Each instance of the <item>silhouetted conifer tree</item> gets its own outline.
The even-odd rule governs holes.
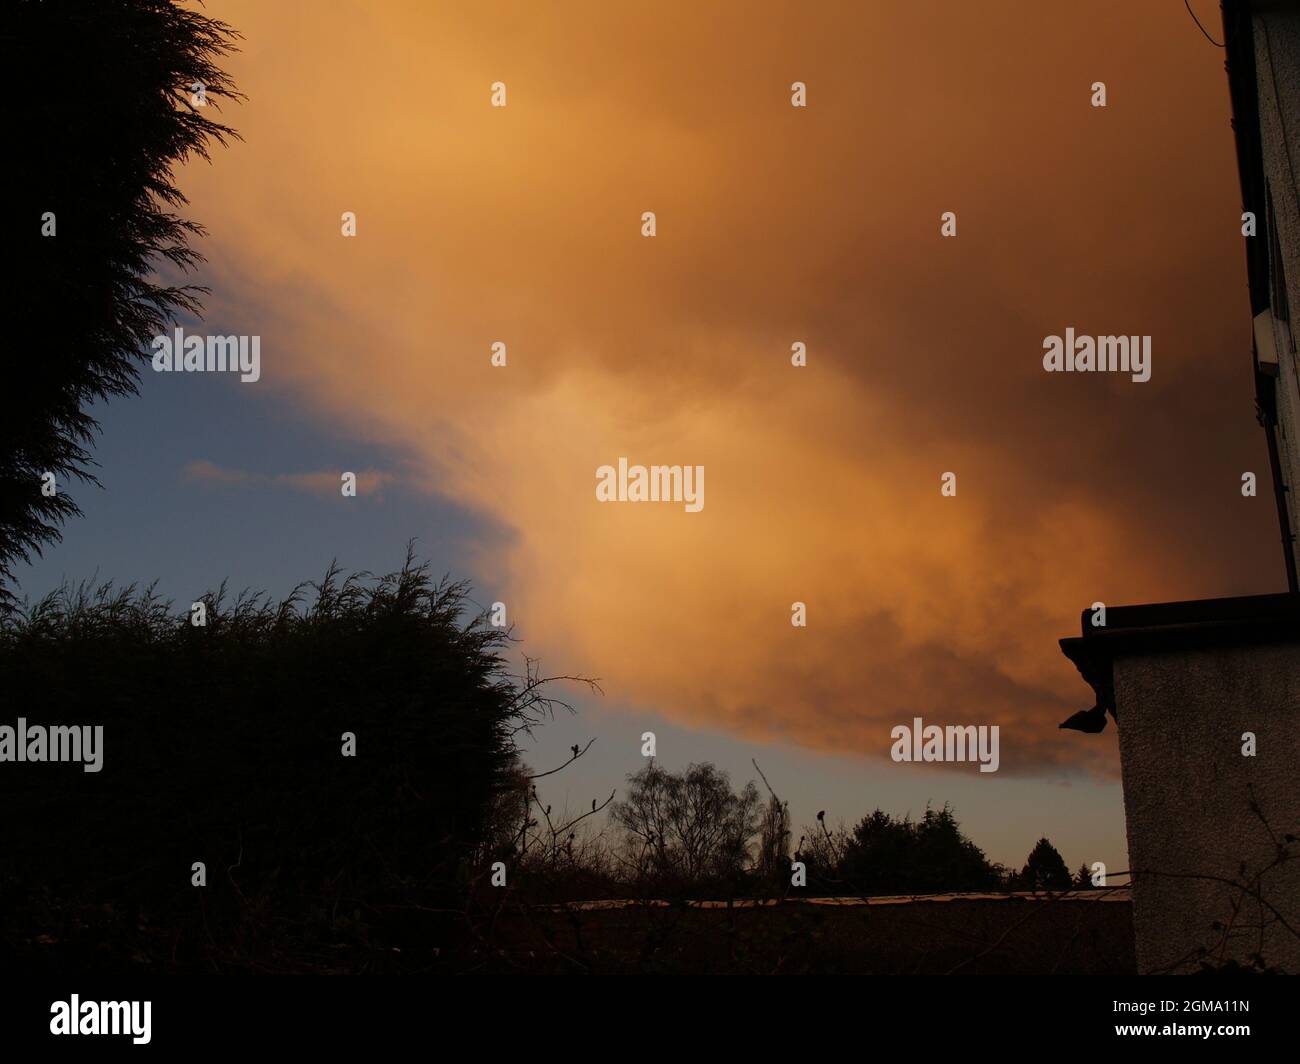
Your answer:
[[[1025,889],[1034,890],[1068,890],[1071,885],[1071,877],[1064,860],[1047,838],[1043,837],[1036,843],[1021,874],[1021,881]]]
[[[153,274],[162,263],[185,271],[201,259],[190,243],[203,229],[176,213],[187,202],[173,179],[176,165],[237,134],[211,117],[222,101],[239,95],[216,61],[233,48],[234,30],[214,19],[163,0],[20,0],[6,5],[3,31],[5,92],[10,102],[6,131],[7,286],[6,360],[0,433],[0,605],[11,600],[3,587],[17,562],[60,538],[60,524],[80,511],[68,491],[70,481],[94,482],[89,447],[99,426],[88,410],[94,402],[133,393],[147,346],[177,311],[198,312],[198,286],[169,286]],[[41,493],[52,472],[57,493]]]

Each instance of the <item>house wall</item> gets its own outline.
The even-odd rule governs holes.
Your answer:
[[[1276,294],[1272,301],[1274,337],[1279,360],[1277,440],[1283,478],[1289,490],[1287,500],[1292,532],[1300,530],[1300,398],[1300,383],[1294,339],[1297,328],[1294,319],[1300,312],[1300,188],[1296,185],[1300,168],[1300,4],[1258,0],[1252,7],[1258,105],[1264,169],[1273,207],[1268,227],[1275,232],[1278,246],[1276,256],[1270,251],[1270,264],[1274,288],[1285,292],[1283,299]],[[1300,566],[1300,536],[1291,547]]]
[[[1300,643],[1175,650],[1118,656],[1113,664],[1130,867],[1139,873],[1132,884],[1138,968],[1142,972],[1195,970],[1199,965],[1190,956],[1198,945],[1217,950],[1224,936],[1210,925],[1232,921],[1232,902],[1241,892],[1205,877],[1238,878],[1241,861],[1253,877],[1277,855],[1269,833],[1300,835]],[[1266,910],[1261,952],[1269,964],[1300,975],[1300,857],[1265,874],[1258,893],[1283,914],[1298,934],[1287,933]],[[1261,948],[1259,903],[1247,898],[1222,955],[1245,962]],[[1242,734],[1249,731],[1257,737],[1256,757],[1242,756]],[[1269,826],[1250,810],[1252,793]]]

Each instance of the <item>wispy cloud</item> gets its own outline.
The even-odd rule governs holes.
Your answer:
[[[385,486],[397,482],[400,478],[394,473],[374,469],[347,471],[267,474],[222,467],[208,460],[196,460],[187,464],[181,472],[185,482],[230,485],[244,485],[260,487],[285,488],[326,497],[343,497],[341,491],[343,472],[355,472],[357,495],[381,494]]]

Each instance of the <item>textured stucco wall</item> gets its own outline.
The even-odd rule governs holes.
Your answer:
[[[1263,823],[1249,810],[1251,788],[1274,833],[1300,834],[1300,641],[1290,644],[1183,650],[1118,656],[1113,664],[1130,868],[1162,874],[1135,877],[1133,898],[1138,967],[1143,972],[1196,969],[1196,962],[1178,964],[1200,946],[1217,949],[1223,935],[1210,925],[1231,920],[1231,901],[1240,892],[1197,876],[1238,877],[1242,861],[1252,876],[1273,860],[1276,850]],[[1300,930],[1300,859],[1269,872],[1259,893]],[[1260,948],[1258,903],[1247,899],[1223,955],[1243,962]],[[1270,964],[1300,974],[1300,939],[1275,924],[1264,932],[1263,955]],[[1249,731],[1257,736],[1257,756],[1242,757],[1242,733]]]

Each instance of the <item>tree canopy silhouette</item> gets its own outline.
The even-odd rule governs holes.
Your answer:
[[[625,860],[657,885],[669,889],[690,884],[702,889],[725,883],[734,885],[748,868],[752,858],[752,844],[760,828],[760,796],[752,780],[737,793],[733,792],[728,774],[710,763],[691,764],[681,773],[668,772],[652,760],[642,770],[628,777],[627,797],[611,805],[610,818],[625,831]]]
[[[7,815],[0,908],[40,925],[49,897],[62,898],[75,912],[105,906],[122,915],[136,905],[173,922],[183,946],[192,950],[262,936],[298,937],[341,902],[371,920],[381,903],[418,896],[424,905],[450,904],[463,895],[497,795],[517,785],[518,737],[561,707],[527,658],[524,676],[512,675],[503,656],[510,634],[469,610],[465,586],[435,579],[409,555],[400,571],[378,578],[330,571],[279,603],[248,594],[230,602],[222,589],[203,598],[205,624],[194,625],[195,611],[176,612],[149,591],[63,588],[0,619],[0,721],[12,727],[20,715],[34,725],[103,725],[103,767],[7,762],[0,774],[0,801]],[[191,863],[206,862],[208,890],[192,889]]]
[[[1025,889],[1036,890],[1068,890],[1072,884],[1072,878],[1062,857],[1046,837],[1039,839],[1030,854],[1021,875],[1021,882]]]
[[[841,873],[864,890],[886,893],[927,893],[944,891],[985,889],[997,884],[997,876],[982,851],[964,835],[950,807],[946,805],[940,810],[927,808],[920,821],[894,819],[878,809],[857,824],[847,848]]]
[[[161,264],[186,272],[202,259],[190,244],[204,229],[176,213],[187,203],[175,180],[175,168],[193,155],[208,159],[209,145],[238,135],[211,116],[222,101],[240,96],[216,62],[233,48],[238,34],[222,22],[164,0],[23,0],[6,6],[4,63],[10,98],[24,101],[10,112],[8,166],[16,236],[6,242],[10,355],[0,438],[0,604],[13,602],[3,583],[12,579],[14,564],[60,538],[62,522],[80,511],[66,489],[70,481],[95,482],[89,449],[99,425],[88,409],[93,403],[135,392],[146,346],[178,310],[198,313],[202,287],[164,284],[154,273]],[[56,494],[41,492],[47,474],[54,474]]]
[[[836,893],[885,894],[917,894],[990,889],[1002,884],[1000,867],[990,863],[981,849],[965,836],[949,804],[938,810],[927,808],[920,821],[897,817],[878,809],[861,819],[852,831],[826,828],[824,823],[805,829],[799,855],[808,864],[811,886]]]

